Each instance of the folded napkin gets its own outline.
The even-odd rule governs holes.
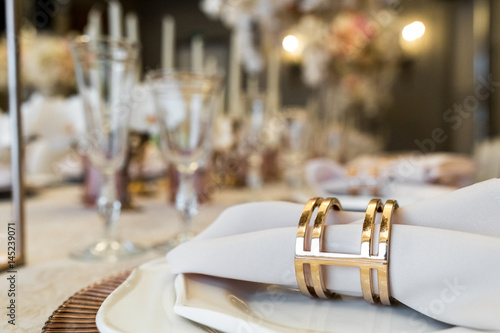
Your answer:
[[[477,172],[476,179],[480,181],[500,176],[500,154],[497,153],[500,151],[500,136],[492,139],[485,141],[479,144],[474,150],[474,158],[477,163]]]
[[[500,179],[493,179],[429,200],[424,200],[395,211],[392,233],[390,273],[391,293],[397,300],[426,315],[449,324],[480,329],[500,329],[500,285],[497,280],[500,275]],[[295,287],[294,258],[296,227],[304,205],[280,202],[264,202],[235,206],[223,212],[215,222],[193,240],[177,247],[166,255],[174,273],[197,273],[227,278]],[[327,252],[359,253],[363,213],[343,212],[333,212],[328,215],[325,239]],[[327,288],[342,294],[361,296],[359,270],[354,268],[329,266],[325,278]]]
[[[0,148],[6,148],[10,147],[11,140],[10,133],[10,121],[9,116],[8,114],[4,114],[0,108]]]
[[[459,187],[470,185],[474,177],[476,169],[476,163],[470,158],[455,154],[445,153],[438,153],[425,155],[405,155],[385,157],[367,156],[362,156],[350,162],[345,167],[325,158],[312,160],[306,165],[306,177],[310,186],[320,189],[329,193],[346,194],[355,189],[362,191],[364,189],[377,188],[382,195],[392,194],[402,191],[413,191],[418,190],[418,185],[438,184],[453,187]],[[439,187],[435,186],[436,194],[442,194]],[[427,191],[421,196],[428,195]]]
[[[34,93],[22,106],[23,126],[24,135],[29,136],[35,136],[50,140],[50,144],[54,147],[53,149],[59,151],[63,146],[66,147],[77,140],[78,136],[84,134],[85,128],[84,112],[80,97],[75,95],[67,98],[57,97],[45,97],[38,93]]]
[[[10,165],[4,165],[0,164],[0,192],[8,190],[10,190],[11,182],[11,178],[12,180],[11,174]]]

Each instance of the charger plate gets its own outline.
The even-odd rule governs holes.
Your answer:
[[[344,333],[375,332],[430,332],[463,333],[476,331],[458,327],[454,327],[432,320],[402,305],[392,307],[374,306],[359,299],[352,298],[324,301],[307,298],[297,292],[280,286],[259,284],[190,274],[174,276],[170,271],[168,263],[163,259],[158,259],[142,265],[131,273],[125,272],[93,284],[87,287],[66,301],[49,319],[44,327],[42,332],[91,332],[114,333],[151,332],[199,333],[206,332],[250,332],[255,333],[298,332]]]
[[[424,316],[403,305],[393,306],[376,306],[356,298],[346,298],[324,301],[305,297],[299,292],[280,286],[246,282],[193,274],[181,274],[176,276],[171,273],[169,265],[163,258],[145,264],[136,269],[127,280],[108,297],[99,310],[96,320],[101,333],[167,332],[182,333],[220,332],[281,333],[313,332],[318,333],[341,333],[436,332],[457,333],[473,331],[458,327],[452,327]]]
[[[86,287],[78,292],[67,300],[50,316],[42,329],[42,332],[72,332],[99,333],[95,320],[98,310],[105,299],[119,286],[127,279],[131,271],[127,271],[101,280]]]

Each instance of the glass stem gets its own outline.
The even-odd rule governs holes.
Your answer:
[[[182,219],[182,225],[180,233],[181,237],[189,234],[193,217],[197,214],[198,210],[198,204],[197,195],[195,187],[195,181],[194,172],[190,171],[180,171],[179,184],[178,192],[176,198],[176,209],[180,212]]]
[[[249,73],[249,74],[247,77],[247,95],[252,96],[254,96],[259,93],[259,78],[257,74],[255,73]]]
[[[121,204],[119,200],[117,200],[116,185],[114,172],[103,172],[103,181],[101,189],[100,196],[97,203],[98,207],[98,211],[103,220],[105,224],[105,230],[104,239],[108,241],[113,241],[117,239],[116,221],[118,220],[120,214],[121,208]]]
[[[246,180],[249,187],[253,190],[257,191],[261,189],[263,184],[262,170],[263,160],[262,155],[258,152],[254,152],[249,155],[248,160],[248,170]]]

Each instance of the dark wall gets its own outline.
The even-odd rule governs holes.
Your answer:
[[[229,31],[218,21],[211,20],[199,10],[199,0],[185,0],[181,1],[155,0],[140,1],[134,0],[121,0],[124,12],[133,11],[137,12],[140,19],[140,34],[142,46],[142,54],[143,66],[145,69],[158,67],[160,63],[161,53],[161,36],[162,20],[164,16],[168,14],[173,16],[176,21],[176,45],[178,50],[189,45],[190,39],[194,34],[202,33],[207,45],[214,44],[225,44],[229,37]],[[81,30],[86,22],[88,12],[92,2],[80,0],[72,0],[72,17],[78,16],[78,22],[73,23],[73,28]],[[100,2],[105,9],[105,2]]]
[[[210,19],[199,10],[199,0],[185,0],[181,1],[165,0],[121,0],[124,14],[130,11],[135,11],[140,19],[140,35],[142,46],[142,57],[144,68],[156,68],[160,63],[162,17],[168,14],[173,16],[176,21],[176,42],[178,49],[189,45],[190,39],[194,34],[202,34],[208,45],[219,44],[225,45],[229,37],[229,31],[219,22]],[[70,30],[78,32],[82,32],[87,20],[88,13],[93,6],[99,6],[105,11],[107,4],[102,0],[95,1],[83,0],[48,0],[44,1],[30,0],[23,0],[23,11],[24,17],[41,31],[46,30],[55,31],[63,34]],[[107,15],[103,14],[104,29],[107,29]],[[0,24],[2,24],[4,16],[2,6]]]
[[[422,38],[411,43],[405,48],[406,62],[402,69],[394,88],[394,103],[387,115],[387,120],[390,130],[390,139],[387,147],[392,150],[408,150],[419,149],[417,142],[421,142],[432,137],[432,132],[438,128],[443,128],[443,121],[442,116],[448,106],[449,101],[450,69],[452,22],[452,9],[454,3],[441,1],[425,1],[403,1],[400,17],[403,24],[407,24],[417,20],[422,21],[426,27],[426,32]],[[448,150],[451,146],[451,139],[436,144],[435,150]]]

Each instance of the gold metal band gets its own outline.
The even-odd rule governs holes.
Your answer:
[[[378,269],[378,281],[380,300],[382,304],[387,305],[391,304],[389,277],[390,248],[392,214],[399,206],[396,200],[387,200],[384,206],[380,228],[379,237],[378,256],[382,258],[386,263],[383,269]]]
[[[317,197],[309,200],[305,207],[301,216],[299,222],[296,239],[296,255],[297,253],[297,249],[301,249],[302,252],[309,251],[311,247],[306,247],[305,239],[310,237],[305,235],[310,233],[308,227],[313,213],[316,207],[320,205],[323,199]],[[310,275],[310,269],[308,272],[304,264],[296,259],[295,262],[295,269],[297,282],[300,290],[304,295],[309,295],[315,297],[316,294],[312,285]]]
[[[295,255],[295,269],[296,277],[299,288],[304,295],[323,298],[330,298],[334,295],[325,287],[322,269],[324,265],[331,265],[353,267],[358,267],[360,271],[361,288],[364,299],[371,303],[381,303],[387,305],[391,304],[389,277],[389,262],[392,212],[399,207],[396,200],[389,200],[383,205],[381,199],[372,199],[368,205],[364,219],[361,239],[360,254],[329,253],[324,251],[323,240],[325,219],[329,210],[333,209],[338,211],[342,210],[340,203],[336,198],[328,198],[324,199],[316,197],[309,200],[305,207],[300,219],[297,233]],[[382,213],[377,250],[374,254],[374,241],[375,221],[377,213]],[[316,208],[318,208],[312,231],[308,228],[312,216]],[[373,275],[377,271],[378,293],[374,290]]]
[[[373,254],[373,236],[375,224],[376,212],[382,212],[383,208],[382,201],[379,199],[372,199],[367,207],[363,224],[361,240],[361,257],[370,258]],[[376,297],[373,287],[373,268],[369,266],[360,267],[360,277],[363,296],[365,300],[371,303],[375,303]]]
[[[311,254],[320,255],[323,245],[323,228],[327,212],[331,209],[339,211],[342,210],[340,203],[336,198],[329,198],[325,199],[316,197],[309,200],[305,207],[300,219],[297,232],[296,243],[295,272],[298,285],[302,293],[313,297],[330,298],[334,295],[327,290],[324,284],[321,264],[300,259],[296,256]],[[308,227],[314,210],[319,207],[312,231]],[[305,241],[310,239],[310,242]]]

